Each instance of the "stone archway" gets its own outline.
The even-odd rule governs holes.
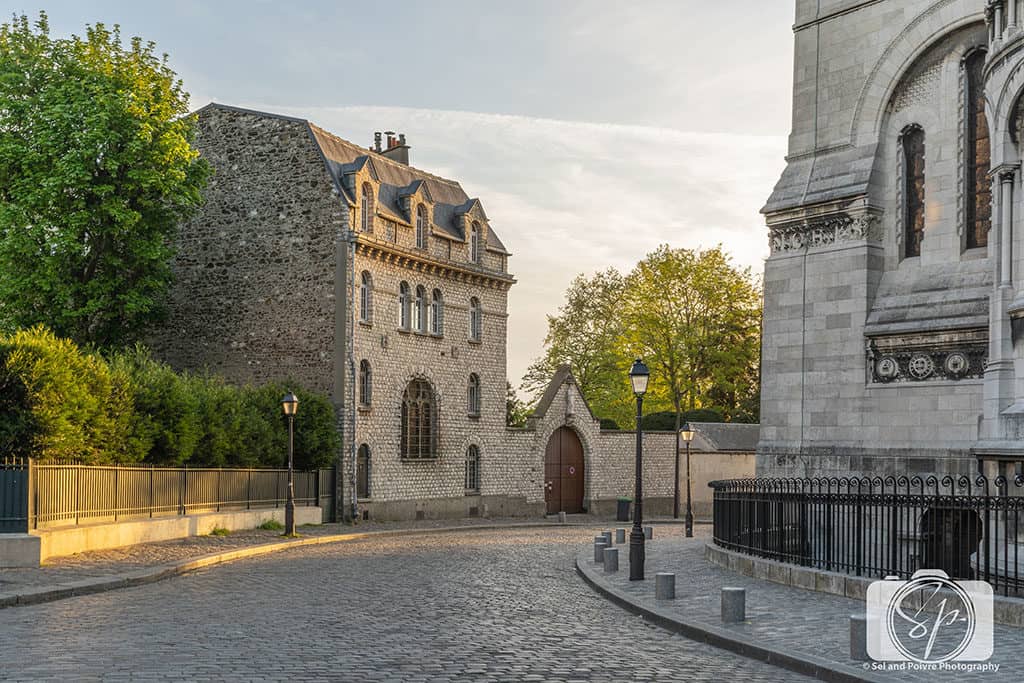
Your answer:
[[[584,465],[583,446],[575,431],[564,425],[553,432],[548,441],[545,452],[545,501],[547,514],[556,514],[563,511],[567,513],[583,513],[584,477]]]

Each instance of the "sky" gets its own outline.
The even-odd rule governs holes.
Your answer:
[[[661,243],[694,249],[722,244],[737,264],[759,274],[768,251],[766,229],[760,211],[783,167],[791,114],[793,1],[789,0],[631,0],[393,0],[389,1],[141,0],[0,0],[3,18],[46,10],[54,34],[82,33],[87,23],[121,24],[123,34],[152,40],[182,78],[194,109],[212,101],[304,117],[347,140],[370,146],[374,130],[405,132],[413,166],[459,181],[470,196],[480,198],[494,229],[513,254],[508,266],[519,282],[509,292],[508,375],[514,386],[542,349],[547,315],[555,313],[573,276],[614,267],[625,272]]]

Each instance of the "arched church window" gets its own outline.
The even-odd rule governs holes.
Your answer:
[[[471,227],[470,244],[470,260],[474,263],[480,263],[481,257],[480,241],[481,231],[479,223],[473,222]]]
[[[464,486],[466,495],[474,495],[479,493],[480,487],[480,455],[478,446],[474,445],[470,445],[467,450],[464,475]]]
[[[416,233],[416,244],[417,248],[426,249],[427,231],[427,212],[426,208],[423,204],[419,204],[417,208],[415,229]]]
[[[361,214],[361,228],[363,232],[369,233],[373,233],[373,211],[374,211],[372,186],[368,183],[363,183],[361,191],[361,202],[360,206]]]
[[[964,61],[966,93],[965,177],[965,248],[986,247],[991,223],[991,186],[988,179],[991,163],[991,151],[988,125],[985,110],[985,102],[982,76],[986,55],[985,50],[975,50]]]
[[[422,333],[426,333],[427,329],[426,324],[426,312],[427,304],[425,288],[421,285],[416,288],[413,313],[413,321],[416,331]]]
[[[903,177],[904,257],[920,257],[925,221],[925,133],[919,126],[912,126],[905,130],[901,140],[903,155]]]
[[[373,286],[371,274],[367,271],[363,271],[361,275],[359,301],[359,317],[360,321],[369,323],[372,322],[372,290]]]
[[[407,386],[403,395],[401,410],[401,423],[400,448],[402,457],[414,459],[437,457],[438,421],[436,401],[432,387],[425,379],[414,379]]]
[[[370,454],[370,450],[368,444],[361,444],[358,450],[357,457],[357,499],[368,499],[371,495],[370,480],[370,469],[371,465]]]
[[[482,308],[479,300],[475,297],[470,299],[469,316],[469,338],[471,341],[478,342],[482,340]]]
[[[432,300],[430,310],[430,317],[429,326],[431,334],[438,336],[443,336],[444,320],[444,305],[442,292],[438,289],[434,289],[432,293]]]
[[[410,287],[408,283],[404,281],[400,283],[399,294],[399,327],[404,330],[408,330],[410,326]]]
[[[364,358],[360,363],[358,382],[358,397],[360,406],[364,407],[368,407],[372,405],[372,373],[369,361]]]
[[[481,383],[478,375],[474,373],[470,373],[468,382],[467,401],[468,414],[475,417],[480,415],[481,405]]]

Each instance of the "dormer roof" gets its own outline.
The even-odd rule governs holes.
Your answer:
[[[460,240],[466,240],[456,222],[456,210],[479,205],[479,201],[470,199],[458,182],[440,177],[394,160],[341,138],[304,119],[214,103],[210,103],[196,112],[201,115],[204,110],[215,108],[245,112],[253,115],[291,120],[305,125],[323,157],[325,166],[340,194],[349,205],[355,205],[357,197],[344,176],[367,169],[379,187],[375,208],[382,216],[400,223],[408,224],[402,204],[402,197],[421,191],[433,208],[433,224],[443,235]],[[507,250],[492,228],[488,225],[486,246],[490,250],[508,254]],[[480,213],[486,218],[481,205]]]

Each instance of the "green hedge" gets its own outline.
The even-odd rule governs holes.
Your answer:
[[[108,359],[81,349],[41,327],[0,337],[0,453],[94,464],[111,463],[139,463],[181,466],[284,466],[287,458],[287,425],[279,400],[291,389],[301,403],[295,422],[295,466],[301,469],[331,465],[340,446],[333,408],[325,396],[288,383],[236,387],[215,376],[176,373],[140,347],[114,354]]]

